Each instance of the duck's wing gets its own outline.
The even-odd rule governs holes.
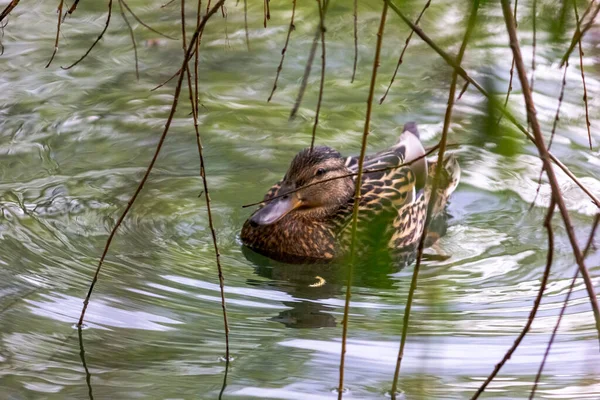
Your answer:
[[[372,209],[383,210],[391,207],[394,211],[405,205],[413,202],[416,196],[416,192],[422,188],[427,180],[427,161],[425,157],[425,151],[417,135],[412,130],[416,131],[416,127],[409,125],[402,134],[396,144],[391,148],[365,158],[363,165],[363,178],[361,188],[361,207],[368,211]],[[346,161],[347,168],[354,173],[358,171],[358,157],[349,157]]]
[[[407,254],[412,251],[414,252],[423,232],[427,210],[427,206],[431,193],[431,187],[429,183],[419,194],[415,201],[400,208],[397,216],[393,222],[393,233],[388,246],[401,254]],[[449,196],[457,187],[460,177],[460,168],[455,156],[451,154],[443,162],[442,174],[437,192],[436,202],[432,210],[431,221],[425,242],[425,247],[431,246],[445,233],[447,226],[447,217],[446,208]],[[429,182],[433,182],[437,162],[431,162],[429,166]]]

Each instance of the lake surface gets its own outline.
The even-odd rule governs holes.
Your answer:
[[[185,89],[174,123],[150,178],[114,240],[89,307],[82,336],[86,362],[82,364],[80,339],[74,325],[108,234],[138,184],[154,152],[173,99],[174,83],[149,91],[180,68],[181,42],[164,39],[135,23],[141,79],[136,80],[131,40],[116,3],[109,31],[84,62],[70,71],[59,69],[79,58],[102,30],[106,16],[106,2],[83,2],[63,26],[59,51],[51,67],[44,68],[52,52],[56,25],[55,3],[21,2],[5,26],[0,66],[0,399],[146,398],[151,399],[216,399],[222,390],[226,365],[219,287],[198,164],[195,136]],[[223,399],[328,399],[336,397],[344,297],[344,274],[332,266],[275,265],[243,254],[238,232],[252,210],[241,206],[261,199],[266,190],[283,175],[292,157],[310,143],[320,72],[319,52],[297,119],[287,121],[300,83],[318,17],[315,1],[300,5],[278,88],[272,101],[267,103],[289,22],[291,2],[272,2],[270,26],[262,28],[262,2],[249,2],[250,52],[245,44],[243,5],[229,0],[227,26],[219,13],[207,24],[200,55],[200,131],[204,142],[208,178],[225,279],[232,354]],[[546,259],[547,237],[542,225],[550,190],[546,182],[531,211],[541,164],[534,147],[503,119],[496,133],[490,133],[485,100],[470,87],[456,105],[450,137],[462,168],[462,180],[449,205],[449,232],[430,253],[450,255],[445,261],[426,261],[421,270],[398,387],[407,399],[465,399],[475,391],[522,330],[537,292]],[[389,272],[357,268],[350,313],[346,384],[350,398],[385,398],[390,392],[412,267]],[[366,1],[359,9],[359,61],[356,81],[351,84],[353,49],[351,2],[333,2],[328,14],[326,85],[316,143],[335,147],[344,154],[359,153],[380,6]],[[395,142],[404,122],[417,121],[427,147],[440,138],[451,71],[419,38],[413,38],[387,101],[374,107],[368,151],[377,151]],[[600,357],[592,312],[582,281],[578,279],[538,389],[537,399],[600,399]],[[573,55],[553,150],[596,195],[600,195],[599,115],[600,105],[600,31],[594,27],[583,42],[594,150],[589,151],[577,54]],[[491,399],[526,399],[576,267],[564,227],[555,216],[556,254],[546,293],[531,331],[483,397]],[[512,61],[499,6],[492,2],[481,9],[483,26],[465,53],[465,66],[480,81],[489,83],[503,100]],[[538,35],[535,84],[538,113],[545,135],[550,134],[562,78],[558,63],[573,30],[572,23],[558,43],[542,31]],[[458,50],[468,12],[468,3],[439,1],[424,15],[423,27],[444,49]],[[389,13],[375,98],[384,92],[408,32],[396,15]],[[564,174],[557,174],[581,244],[585,243],[596,208]],[[178,4],[160,9],[161,1],[129,1],[129,5],[143,20],[163,32],[180,37]],[[531,7],[520,3],[522,46],[528,67],[531,63]],[[516,81],[509,108],[524,122],[524,103]],[[592,250],[587,263],[599,291],[600,254]],[[415,17],[423,3],[406,2],[406,13]],[[316,275],[328,277],[325,286],[311,287]],[[189,29],[196,21],[189,1]]]

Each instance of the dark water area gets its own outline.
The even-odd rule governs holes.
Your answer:
[[[138,43],[140,79],[136,81],[131,40],[116,4],[107,34],[83,63],[71,70],[60,69],[81,57],[105,25],[106,2],[83,2],[63,26],[59,51],[51,67],[44,68],[52,52],[56,25],[56,3],[23,1],[12,14],[1,38],[5,53],[0,57],[0,399],[113,399],[216,399],[222,390],[226,365],[219,286],[205,204],[190,107],[185,94],[150,179],[114,239],[86,315],[86,326],[80,338],[74,325],[110,229],[126,206],[153,155],[173,100],[174,82],[150,91],[178,70],[182,57],[181,43],[162,38],[132,21]],[[286,265],[243,253],[238,233],[252,210],[241,206],[260,200],[268,188],[282,177],[295,153],[310,144],[320,77],[319,52],[298,117],[289,121],[318,19],[315,2],[299,4],[285,63],[274,99],[267,104],[291,15],[291,2],[271,2],[271,21],[263,28],[262,2],[248,2],[251,52],[245,46],[243,2],[227,1],[227,24],[219,13],[208,23],[200,53],[200,129],[225,280],[232,356],[223,399],[329,399],[337,397],[346,265]],[[428,254],[450,256],[428,258],[421,267],[399,384],[406,399],[465,399],[475,392],[523,328],[539,287],[546,260],[547,236],[542,224],[551,191],[546,179],[532,210],[541,165],[535,147],[504,119],[492,135],[487,124],[487,101],[471,87],[456,104],[449,138],[462,169],[461,182],[450,200],[448,232]],[[383,270],[357,266],[350,310],[346,378],[347,398],[385,398],[390,391],[413,266]],[[332,146],[346,156],[359,153],[380,7],[379,2],[359,2],[359,61],[356,82],[351,83],[353,47],[351,2],[333,2],[327,16],[327,60],[325,89],[316,144]],[[372,153],[395,143],[405,122],[417,121],[425,146],[433,146],[441,136],[451,72],[440,57],[415,36],[408,49],[392,90],[383,104],[374,106],[368,149]],[[589,300],[581,278],[576,284],[535,398],[552,399],[600,399],[600,354]],[[596,24],[582,41],[594,148],[589,150],[577,51],[571,58],[564,100],[552,150],[595,195],[600,195],[600,156],[598,149],[600,118],[600,31]],[[576,267],[562,221],[555,215],[555,260],[543,301],[530,333],[483,397],[490,399],[526,399]],[[499,4],[482,5],[481,25],[466,52],[464,63],[468,72],[504,99],[512,60]],[[544,30],[556,5],[540,1],[534,98],[544,134],[550,136],[563,73],[558,64],[575,27],[571,21],[559,41]],[[422,27],[442,48],[457,52],[464,31],[469,2],[434,1],[422,20]],[[391,12],[386,29],[375,99],[384,93],[409,29]],[[580,243],[586,241],[596,208],[568,177],[559,170],[558,179]],[[128,4],[147,24],[180,38],[178,3],[161,9],[162,2],[132,0]],[[519,3],[519,31],[526,66],[532,65],[531,2]],[[524,103],[517,80],[508,107],[525,124]],[[594,249],[586,261],[597,289],[600,278],[600,256]],[[407,15],[416,16],[423,3],[402,2]],[[188,33],[195,22],[194,5],[188,4]]]

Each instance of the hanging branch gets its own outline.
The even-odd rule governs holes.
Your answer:
[[[558,330],[572,293],[577,279],[579,275],[579,269],[577,268],[573,278],[572,279],[562,307],[550,338],[547,345],[545,352],[533,385],[529,400],[533,399],[545,365],[548,356]],[[592,245],[596,230],[600,221],[600,214],[596,214],[596,215],[584,252],[584,257],[586,257]]]
[[[519,130],[531,141],[535,144],[535,139],[533,135],[525,129],[525,128],[506,108],[484,89],[482,85],[472,78],[467,73],[463,68],[456,64],[455,60],[443,50],[427,35],[418,27],[413,24],[400,10],[391,0],[384,0],[397,15],[423,40],[437,53],[440,55],[449,66],[456,70],[461,77],[466,80],[484,96],[487,98],[488,102],[500,112]],[[600,209],[600,200],[555,156],[550,152],[548,152],[549,158],[578,186],[592,201]]]
[[[183,80],[183,74],[180,74],[175,90],[172,106],[164,128],[151,161],[147,168],[145,173],[137,188],[123,212],[112,229],[106,243],[87,294],[85,300],[77,326],[81,326],[86,312],[93,289],[97,281],[102,265],[107,254],[111,243],[118,229],[137,198],[147,180],[160,152],[176,111],[179,97]],[[220,6],[226,0],[218,0],[214,7],[204,16],[200,24],[196,29],[186,52],[181,68],[182,70],[186,69],[189,60],[200,32],[206,24],[209,18],[218,10]]]
[[[410,314],[414,295],[417,285],[418,275],[420,268],[424,247],[424,245],[432,215],[433,209],[437,201],[437,191],[438,183],[442,175],[447,138],[448,133],[451,121],[458,77],[458,71],[453,71],[442,133],[435,172],[435,176],[433,180],[427,205],[427,210],[425,222],[418,246],[417,256],[405,309],[403,323],[401,340],[399,348],[391,392],[393,400],[395,399],[398,378],[405,347],[408,330]],[[479,0],[473,0],[467,27],[456,60],[456,64],[460,66],[465,52],[468,41],[475,26],[479,4]]]
[[[295,118],[297,112],[300,106],[305,92],[312,67],[312,65],[316,51],[317,46],[320,35],[320,29],[317,29],[312,43],[304,73],[299,90],[296,100],[290,113],[289,120]]]
[[[557,110],[555,116],[551,133],[547,149],[550,150],[552,146],[557,124],[560,118],[560,111],[564,95],[564,92],[566,84],[566,78],[567,72],[569,65],[568,60],[565,65],[564,70],[560,93],[559,96]],[[532,210],[535,205],[538,196],[541,188],[543,174],[544,170],[542,165],[538,179],[537,187],[535,196],[529,207],[529,211]]]
[[[50,59],[44,68],[48,68],[52,62],[57,52],[58,48],[60,33],[60,29],[62,21],[62,17],[64,0],[60,0],[60,2],[58,8],[58,15],[57,26],[55,42],[54,49]]]
[[[501,0],[504,17],[510,38],[510,45],[514,55],[518,74],[522,87],[523,94],[527,105],[527,110],[535,139],[535,143],[545,168],[552,191],[552,195],[559,208],[571,245],[576,260],[585,283],[590,302],[594,313],[596,329],[598,332],[600,341],[600,311],[592,281],[585,264],[583,256],[578,244],[568,212],[551,162],[548,150],[545,146],[543,137],[539,123],[537,119],[535,107],[527,80],[526,73],[521,54],[513,18],[510,11],[509,0]]]
[[[534,320],[540,305],[548,280],[553,260],[554,248],[554,236],[551,222],[556,203],[552,197],[550,203],[544,224],[548,234],[548,242],[547,261],[538,292],[526,323],[521,332],[513,344],[485,381],[471,398],[471,400],[477,399],[496,376],[505,363],[510,359],[529,330]]]
[[[165,34],[155,29],[144,22],[135,14],[125,1],[126,0],[121,0],[122,5],[126,8],[129,13],[133,16],[136,21],[149,30],[155,33],[168,39],[174,40],[178,40],[176,38]]]
[[[466,81],[461,90],[456,100],[458,100],[457,101],[461,99],[463,95],[466,91],[468,89],[469,83],[470,82]]]
[[[168,2],[160,6],[162,7],[159,8],[164,8],[170,5],[176,1],[174,0],[169,0]]]
[[[63,18],[63,23],[67,16],[67,15],[71,15],[77,8],[78,4],[79,4],[80,0],[75,0],[72,5],[65,14]]]
[[[270,9],[269,0],[264,0],[263,2],[263,6],[264,20],[263,22],[264,28],[267,28],[267,21],[270,20]]]
[[[218,398],[218,400],[222,400],[224,392],[226,388],[227,384],[227,378],[229,369],[230,359],[226,360],[225,370],[224,377],[220,392]]]
[[[534,89],[534,84],[535,80],[534,79],[536,67],[536,46],[537,42],[536,37],[537,33],[536,30],[537,4],[537,0],[533,0],[532,19],[533,38],[532,45],[532,61],[530,86],[533,93]],[[513,15],[517,15],[514,12]],[[515,25],[516,28],[516,22]]]
[[[88,369],[85,356],[85,352],[83,340],[82,327],[78,325],[77,331],[78,329],[78,334],[80,350],[80,359],[85,372],[86,378],[86,384],[88,388],[88,396],[90,400],[94,400],[92,387],[91,382],[91,374]]]
[[[316,132],[319,120],[320,111],[323,97],[324,84],[325,80],[326,56],[325,31],[326,31],[324,23],[325,23],[324,19],[325,17],[323,9],[328,1],[329,0],[324,0],[323,7],[321,4],[321,0],[317,0],[319,10],[320,22],[321,46],[322,50],[321,59],[321,75],[317,105],[315,119],[313,126],[310,148],[311,153],[314,146],[316,136]]]
[[[504,106],[506,108],[508,103],[511,92],[513,88],[512,85],[514,73],[514,69],[515,63],[514,56],[513,56],[511,64],[509,81]],[[515,27],[518,27],[517,12],[518,0],[515,0],[515,2],[513,12],[515,23]],[[497,124],[499,124],[503,116],[501,113],[497,121]]]
[[[582,39],[585,34],[592,26],[595,19],[600,12],[600,3],[596,5],[596,7],[592,12],[592,8],[594,5],[594,1],[592,1],[584,13],[582,17],[580,23],[584,20],[587,15],[592,14],[588,21],[582,30],[578,27],[575,32],[570,45],[568,49],[562,58],[560,66],[562,67],[566,62],[573,50],[576,44]]]
[[[354,52],[353,71],[351,79],[351,83],[353,83],[355,78],[357,66],[358,56],[358,4],[358,0],[354,0],[353,7],[353,18],[354,48]]]
[[[412,29],[405,41],[405,44],[400,54],[396,67],[389,84],[384,94],[380,99],[379,104],[382,104],[386,98],[395,80],[399,68],[403,61],[403,58],[409,44],[414,32]],[[428,0],[417,18],[414,23],[417,27],[423,15],[430,5],[431,1],[432,0]]]
[[[112,8],[113,0],[108,0],[108,13],[106,22],[104,28],[100,34],[97,38],[84,54],[82,57],[70,65],[66,67],[61,66],[62,69],[67,70],[72,68],[84,60],[96,45],[100,41],[107,30],[111,20]]]
[[[199,48],[201,40],[202,32],[200,32],[198,39],[196,42],[194,58],[194,96],[195,112],[196,118],[198,118],[199,110],[199,89],[198,85],[199,77]],[[201,20],[202,0],[198,0],[197,7],[197,11],[196,26],[199,27]],[[208,0],[209,5],[211,0]]]
[[[244,0],[244,23],[246,42],[247,46],[247,50],[250,51],[250,44],[248,27],[247,12],[247,0]]]
[[[267,102],[270,102],[277,88],[278,79],[283,66],[285,55],[288,45],[291,33],[295,28],[294,22],[296,5],[296,0],[292,0],[292,13],[290,23],[289,25],[285,43],[283,48],[281,52],[281,59],[277,69],[276,75],[272,90]]]
[[[380,56],[385,25],[388,8],[388,4],[384,3],[377,35],[377,40],[368,97],[364,127],[360,154],[357,169],[358,173],[356,178],[351,228],[350,262],[348,271],[342,329],[342,341],[339,371],[338,400],[342,400],[344,387],[344,373],[348,320],[353,275],[353,271],[355,260],[356,235],[358,222],[358,215],[362,182],[363,168],[368,137],[369,133],[375,86],[377,77],[377,72],[380,62]]]
[[[133,46],[134,50],[135,66],[136,78],[139,82],[139,68],[138,59],[137,46],[133,30],[127,18],[123,8],[123,0],[118,0],[119,5],[121,14],[122,17],[127,26]]]
[[[585,106],[586,116],[586,126],[588,135],[590,150],[593,150],[592,144],[591,129],[590,131],[591,125],[589,118],[589,112],[587,90],[583,62],[583,58],[582,41],[580,36],[578,43],[579,54],[580,64],[580,68],[584,93],[583,98]],[[574,10],[576,18],[576,32],[580,32],[580,23],[577,6],[576,0],[573,1]],[[568,59],[566,63],[568,66]]]
[[[198,125],[198,112],[197,99],[194,101],[194,93],[191,81],[191,76],[189,68],[186,61],[185,71],[187,79],[190,105],[192,110],[193,120],[200,165],[200,175],[203,185],[203,193],[205,193],[207,214],[214,248],[220,288],[221,303],[223,315],[226,349],[225,359],[228,363],[230,359],[229,336],[229,328],[224,290],[224,277],[220,260],[221,255],[219,249],[212,215],[211,200],[206,175],[203,148]],[[185,0],[181,0],[181,19],[182,39],[184,59],[188,60],[187,55],[185,24]],[[197,23],[197,28],[196,43],[191,43],[189,47],[189,51],[197,47],[200,36],[199,26]],[[195,88],[197,89],[198,85],[198,75],[196,74]],[[197,19],[198,19],[200,7],[198,9]],[[196,51],[196,58],[198,55],[198,48]]]
[[[289,119],[291,120],[294,119],[301,104],[308,82],[309,77],[311,72],[312,66],[316,52],[319,37],[321,36],[321,28],[319,27],[316,31],[312,43],[304,73],[299,90],[296,100],[291,110]],[[323,18],[325,17],[329,3],[329,1],[323,2]]]
[[[0,15],[0,22],[10,14],[15,7],[19,4],[20,0],[12,0],[5,8]]]

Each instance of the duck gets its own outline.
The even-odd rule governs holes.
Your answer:
[[[377,153],[365,156],[359,200],[354,198],[359,162],[359,156],[344,157],[332,147],[320,146],[301,150],[293,159],[284,177],[267,191],[261,204],[243,224],[240,237],[243,245],[252,251],[277,261],[288,263],[316,263],[338,261],[349,255],[352,244],[352,218],[354,203],[358,201],[358,222],[354,248],[357,254],[380,253],[383,249],[396,262],[406,264],[413,260],[419,240],[423,232],[437,161],[427,158],[417,126],[413,121],[404,125],[402,132],[394,145]],[[445,233],[448,218],[446,207],[450,196],[457,186],[460,178],[460,168],[455,156],[451,154],[443,160],[442,173],[436,189],[437,195],[425,244],[430,247]]]

